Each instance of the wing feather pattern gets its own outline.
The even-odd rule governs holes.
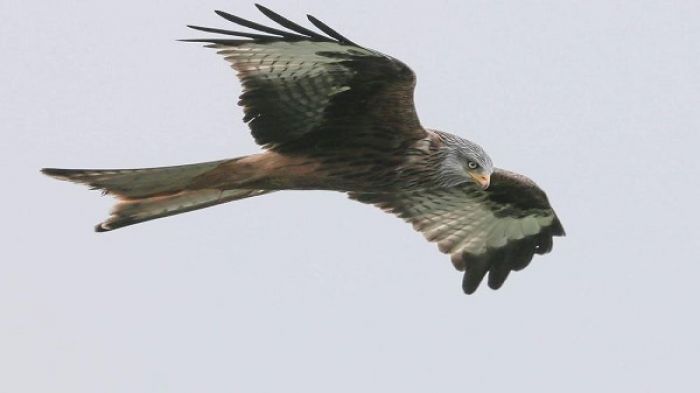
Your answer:
[[[491,175],[491,187],[484,191],[469,185],[448,189],[404,191],[396,193],[349,193],[350,197],[361,202],[373,204],[411,223],[416,230],[422,232],[427,240],[437,243],[441,252],[451,255],[451,261],[458,270],[464,271],[463,289],[466,294],[474,293],[488,272],[488,286],[494,289],[500,288],[511,272],[520,270],[528,266],[535,254],[545,254],[552,250],[554,236],[565,236],[564,230],[545,194],[534,182],[524,176],[498,169]]]
[[[240,26],[255,30],[253,33],[190,25],[195,30],[238,37],[194,39],[184,41],[209,43],[235,69],[244,89],[239,102],[244,107],[244,121],[248,123],[256,142],[264,147],[285,151],[354,146],[396,147],[424,137],[427,133],[421,126],[414,108],[413,95],[415,75],[405,64],[387,55],[359,46],[312,16],[307,17],[322,33],[306,28],[258,4],[258,9],[267,17],[289,31],[270,27],[221,11],[215,11],[219,16]]]

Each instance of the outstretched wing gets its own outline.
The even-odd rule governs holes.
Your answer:
[[[398,146],[408,140],[424,138],[425,131],[421,126],[414,108],[413,93],[415,82],[414,73],[402,62],[378,52],[357,45],[312,16],[307,17],[324,35],[298,25],[262,6],[256,5],[262,13],[288,30],[272,28],[220,11],[215,12],[232,23],[259,31],[252,33],[194,26],[189,27],[202,31],[240,37],[232,39],[220,38],[185,40],[208,43],[229,61],[237,72],[244,89],[239,102],[244,108],[244,121],[248,123],[257,143],[269,148],[288,151],[323,147],[356,145],[384,147]]]
[[[395,214],[410,223],[430,241],[437,242],[440,251],[451,255],[451,260],[457,269],[464,272],[463,289],[466,294],[474,293],[488,271],[488,285],[493,289],[499,289],[511,271],[521,270],[529,264],[535,254],[545,254],[552,250],[554,236],[565,236],[564,230],[545,194],[532,180],[518,174],[498,169],[492,174],[490,187],[484,191],[471,186],[457,188],[395,193],[351,193],[350,197],[362,202],[374,204],[386,211]]]

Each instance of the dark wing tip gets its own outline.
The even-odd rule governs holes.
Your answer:
[[[189,28],[200,31],[211,33],[233,36],[249,38],[256,40],[262,40],[279,39],[279,37],[275,36],[259,34],[247,32],[236,31],[224,29],[206,27],[195,25],[185,25]],[[205,39],[186,39],[184,40],[180,40],[178,41],[193,42],[199,42],[207,40]]]
[[[231,19],[237,20],[238,18],[233,15],[221,10],[214,10],[215,13],[219,16],[230,21],[231,21]]]
[[[307,18],[310,22],[324,33],[333,38],[337,40],[338,42],[351,45],[358,46],[358,45],[342,35],[312,15],[307,14]]]
[[[465,272],[463,277],[462,286],[464,293],[469,295],[474,293],[479,286],[489,269],[489,265],[486,258],[465,253],[462,257],[465,267]]]
[[[492,290],[499,290],[506,280],[516,261],[514,255],[515,247],[508,247],[506,246],[496,250],[494,250],[492,255],[487,257],[491,261],[489,271],[487,284]]]
[[[277,36],[276,38],[282,38],[295,40],[306,39],[310,38],[307,36],[296,34],[266,26],[228,13],[220,10],[215,10],[215,13],[221,17],[233,23],[262,32]],[[266,14],[269,17],[274,20],[274,18]]]
[[[237,36],[249,38],[255,41],[275,41],[279,40],[290,41],[299,41],[308,40],[317,41],[336,42],[343,44],[357,45],[320,21],[312,16],[308,15],[309,20],[327,36],[302,26],[286,18],[266,7],[256,2],[255,7],[267,17],[288,30],[282,30],[264,25],[229,13],[221,10],[213,10],[217,15],[237,25],[255,30],[258,33],[252,33],[205,27],[193,25],[187,25],[187,27],[197,30],[212,33]],[[220,39],[186,39],[177,41],[192,42],[201,42],[217,44],[235,44],[236,42],[228,41]]]
[[[259,4],[255,4],[259,11],[267,17],[276,23],[286,28],[309,38],[312,39],[324,41],[331,41],[328,37],[324,36],[306,28],[290,20],[271,10],[270,9]]]
[[[465,269],[462,285],[463,291],[467,294],[474,294],[488,271],[488,286],[495,290],[500,289],[512,271],[520,271],[529,265],[535,254],[545,254],[551,251],[553,246],[553,236],[558,236],[551,226],[539,233],[516,240],[511,240],[504,246],[494,249],[489,249],[483,254],[477,254],[463,253],[462,258]]]
[[[275,12],[268,8],[264,6],[259,3],[254,3],[254,5],[258,10],[264,14],[270,13],[275,14],[276,14]]]
[[[566,233],[564,228],[559,219],[555,213],[554,219],[551,225],[550,224],[550,229],[552,236],[558,236],[562,237],[566,236]]]

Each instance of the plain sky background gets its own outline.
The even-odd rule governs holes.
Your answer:
[[[174,40],[206,35],[185,28],[185,24],[233,27],[211,11],[219,9],[263,21],[251,2],[241,1],[1,1],[0,6],[0,106],[2,202],[0,281],[0,392],[310,392],[699,391],[700,340],[698,232],[700,96],[700,1],[269,1],[264,4],[298,22],[310,12],[359,43],[402,59],[418,73],[417,106],[423,125],[453,132],[484,145],[498,166],[527,174],[545,188],[567,231],[548,256],[536,257],[528,269],[511,275],[501,291],[481,287],[474,297],[461,294],[461,276],[438,250],[400,220],[331,192],[292,192],[269,195],[102,234],[92,232],[93,225],[106,217],[113,200],[85,188],[40,176],[39,167],[137,167],[179,164],[237,156],[257,151],[236,105],[240,89],[232,71],[213,51]]]

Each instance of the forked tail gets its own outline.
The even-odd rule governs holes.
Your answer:
[[[94,189],[100,189],[106,194],[117,196],[118,202],[114,207],[109,218],[95,227],[96,231],[103,232],[146,221],[204,208],[218,204],[268,193],[273,190],[245,189],[221,189],[213,185],[209,188],[197,179],[231,160],[225,160],[203,163],[168,167],[137,169],[109,170],[56,169],[52,168],[42,169],[42,173],[58,179],[85,184]]]

